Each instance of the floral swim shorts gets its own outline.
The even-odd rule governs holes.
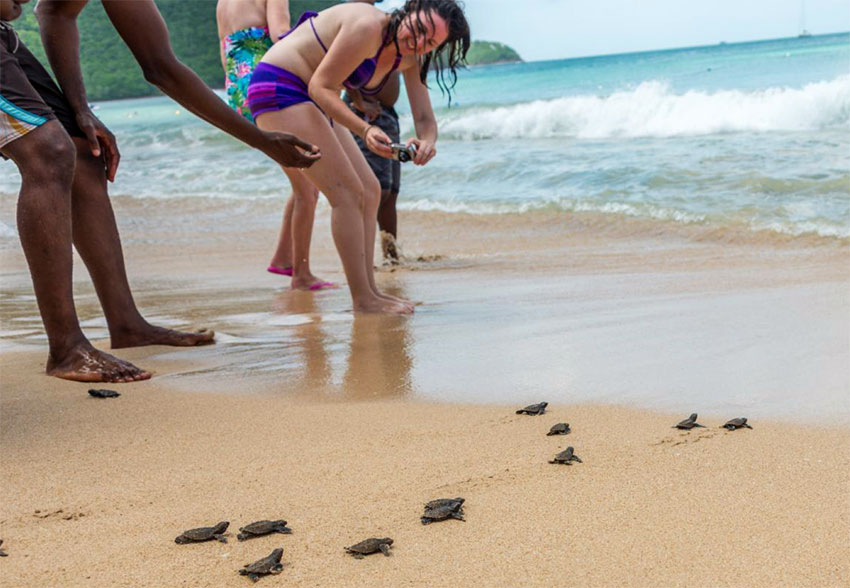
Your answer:
[[[229,104],[234,110],[253,122],[253,118],[247,103],[247,92],[254,70],[273,43],[270,37],[268,27],[252,27],[239,30],[229,35],[222,40],[222,46],[225,59],[225,87]]]

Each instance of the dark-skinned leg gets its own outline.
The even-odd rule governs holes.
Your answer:
[[[73,300],[72,273],[71,186],[75,168],[75,147],[68,135],[56,121],[48,121],[38,128],[3,147],[3,154],[15,161],[22,176],[22,183],[17,206],[17,224],[25,256],[29,265],[38,304],[49,342],[49,356],[45,370],[49,375],[71,380],[90,382],[125,382],[150,378],[151,374],[133,365],[94,348],[81,332]]]
[[[149,345],[192,346],[213,343],[214,332],[204,330],[194,333],[182,332],[153,326],[142,317],[136,306],[128,283],[121,245],[114,215],[108,195],[104,164],[101,158],[92,156],[84,139],[74,138],[77,155],[72,194],[73,242],[87,267],[104,311],[110,334],[112,349]]]
[[[381,190],[381,199],[377,215],[378,224],[382,235],[382,249],[385,259],[392,261],[398,261],[398,252],[395,242],[397,235],[397,217],[396,204],[398,195],[398,191],[385,190]],[[392,240],[383,238],[383,233],[387,233],[392,236]]]

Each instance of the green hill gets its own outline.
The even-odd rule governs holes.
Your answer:
[[[467,57],[467,61],[469,65],[477,65],[499,63],[511,63],[523,61],[517,52],[512,48],[498,42],[484,41],[472,41]]]
[[[139,67],[126,46],[117,34],[108,19],[100,2],[92,1],[83,11],[79,19],[81,43],[81,62],[89,100],[94,101],[156,95],[159,91],[145,81]],[[155,0],[168,26],[172,47],[179,58],[192,69],[211,87],[219,88],[223,86],[223,74],[220,62],[215,14],[216,0]],[[500,43],[484,41],[473,41],[468,56],[469,65],[522,61],[516,51]],[[24,5],[24,14],[13,24],[23,41],[43,63],[47,63],[41,43],[36,20],[32,10],[33,3]],[[322,10],[339,2],[339,0],[290,0],[290,10],[293,21],[305,10]]]
[[[100,2],[91,1],[79,18],[81,45],[81,62],[89,99],[93,101],[144,96],[157,94],[158,90],[146,82],[137,63],[108,20]],[[215,13],[216,0],[155,0],[168,26],[172,46],[178,57],[212,87],[223,87],[223,74],[220,61]],[[47,63],[41,43],[36,20],[32,10],[33,4],[24,5],[24,13],[13,25],[23,41],[43,63]],[[319,11],[337,3],[337,0],[290,0],[290,9],[293,20],[307,9]]]

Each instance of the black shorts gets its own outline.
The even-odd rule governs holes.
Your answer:
[[[397,194],[400,188],[400,173],[401,167],[399,161],[379,156],[371,151],[360,137],[353,135],[360,149],[379,181],[382,191],[388,191]],[[391,107],[382,106],[382,112],[378,119],[370,122],[382,129],[394,143],[400,142],[400,132],[397,112]],[[346,96],[346,102],[355,114],[364,119],[365,115],[351,105]]]
[[[11,121],[11,125],[4,127],[7,139],[17,131],[17,136],[11,136],[12,140],[26,134],[26,127],[36,127],[48,120],[58,120],[71,136],[86,137],[78,125],[73,111],[65,96],[47,71],[20,40],[10,25],[3,23],[0,27],[0,109],[5,121]]]

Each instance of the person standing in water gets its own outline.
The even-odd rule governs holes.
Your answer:
[[[381,292],[376,286],[373,265],[377,210],[380,198],[380,185],[350,133],[359,134],[373,153],[391,158],[390,138],[374,124],[364,122],[348,108],[339,96],[343,87],[371,95],[381,91],[393,71],[402,71],[416,131],[414,165],[426,165],[436,154],[437,127],[426,83],[429,69],[434,69],[438,86],[450,94],[470,44],[470,30],[462,9],[455,0],[407,0],[403,7],[389,14],[362,3],[339,4],[319,13],[308,12],[268,51],[254,72],[248,91],[248,104],[260,129],[296,132],[318,145],[324,158],[303,172],[331,202],[333,237],[344,268],[356,312],[413,313],[413,304]]]
[[[225,85],[228,102],[233,109],[253,123],[253,118],[247,104],[247,91],[254,69],[277,38],[289,30],[290,16],[288,0],[217,0],[216,15],[222,64],[225,74]],[[283,168],[292,187],[292,191],[285,206],[282,225],[276,250],[267,269],[271,273],[290,276],[292,289],[317,290],[335,285],[330,282],[325,282],[312,274],[309,263],[309,254],[318,190],[299,170]]]
[[[127,278],[117,226],[107,190],[107,182],[115,179],[120,157],[114,135],[93,115],[87,100],[79,59],[79,33],[75,20],[87,1],[40,0],[36,11],[43,43],[59,87],[18,37],[11,25],[29,0],[0,0],[0,154],[16,163],[22,178],[17,210],[17,225],[50,349],[45,372],[58,378],[89,382],[129,382],[151,378],[151,373],[94,347],[82,332],[73,299],[73,247],[78,251],[88,270],[105,315],[112,349],[149,345],[195,346],[213,342],[213,332],[186,333],[148,324],[137,308]],[[309,166],[319,159],[320,154],[313,146],[289,134],[263,132],[231,111],[196,75],[176,58],[169,44],[168,31],[153,0],[101,0],[108,17],[139,63],[147,79],[194,113],[283,164],[295,167]]]
[[[355,140],[380,184],[381,194],[377,215],[377,219],[381,240],[381,246],[385,262],[398,263],[399,255],[396,245],[397,233],[397,217],[396,204],[400,189],[401,165],[398,160],[385,158],[372,152],[358,135],[354,135]],[[394,108],[400,94],[400,81],[398,72],[393,72],[382,89],[374,95],[365,95],[357,90],[346,90],[344,100],[358,116],[375,125],[385,132],[392,142],[400,143],[400,133],[398,116]],[[384,0],[347,0],[374,5]]]

